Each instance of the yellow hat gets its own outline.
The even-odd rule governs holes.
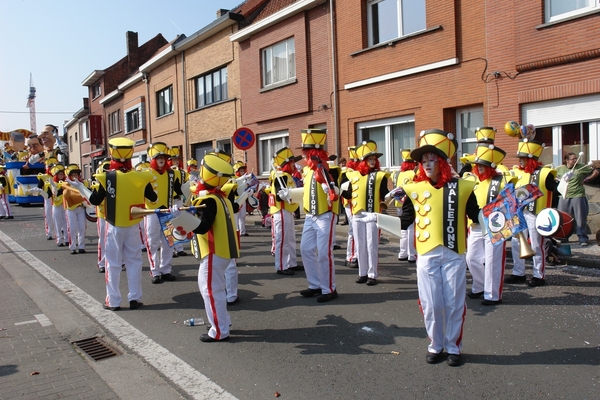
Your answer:
[[[350,146],[352,147],[348,147],[349,157],[352,160],[358,160],[358,157],[356,153],[356,147],[354,146]]]
[[[273,159],[275,166],[280,167],[291,161],[296,162],[303,158],[300,156],[294,156],[292,150],[288,147],[283,147],[274,154]]]
[[[370,140],[366,141],[363,141],[360,145],[356,147],[356,153],[358,157],[361,161],[367,158],[372,155],[376,156],[378,158],[382,156],[382,153],[377,153],[377,145],[375,141]]]
[[[410,162],[414,161],[411,157],[411,153],[412,149],[402,149],[401,151],[401,155],[403,162]]]
[[[495,139],[496,131],[496,129],[491,127],[478,127],[475,132],[475,135],[478,142],[482,143],[493,143]]]
[[[469,164],[474,162],[476,157],[475,154],[463,153],[463,156],[460,157],[459,160],[462,164]]]
[[[112,139],[108,141],[109,147],[110,155],[112,159],[117,160],[123,162],[130,159],[133,155],[133,150],[135,145],[134,141],[127,138],[121,137]]]
[[[323,129],[305,129],[301,131],[302,148],[314,148],[318,149],[320,148],[324,148],[326,143],[326,135],[327,131]]]
[[[216,148],[207,152],[206,154],[211,154],[215,155],[231,164],[232,159],[232,155],[229,153],[221,149]]]
[[[170,150],[166,144],[162,142],[157,142],[150,144],[147,150],[147,154],[152,160],[161,155],[168,157],[170,154]]]
[[[501,162],[502,162],[506,155],[505,151],[499,148],[494,146],[493,144],[486,143],[484,144],[479,144],[476,149],[474,164],[486,165],[495,169]]]
[[[532,158],[538,160],[541,155],[543,150],[545,146],[545,143],[533,140],[525,139],[521,139],[518,144],[518,148],[517,157],[522,158]]]
[[[457,143],[453,134],[439,129],[429,129],[431,130],[421,131],[419,142],[419,147],[411,152],[411,157],[416,161],[420,162],[424,154],[429,153],[435,153],[446,159],[450,159],[455,155],[457,147]]]
[[[64,166],[60,164],[53,165],[50,171],[53,176],[57,174],[57,173],[61,171],[65,171],[65,167]]]
[[[108,171],[110,167],[110,159],[105,159],[99,163],[96,170],[96,174],[102,173]]]
[[[201,163],[199,175],[204,183],[213,187],[221,187],[234,175],[233,167],[226,161],[214,154],[206,154]]]
[[[45,159],[45,165],[48,167],[59,163],[57,159],[58,158],[53,157],[49,157]]]
[[[146,161],[142,161],[135,165],[135,167],[134,167],[136,171],[143,171],[148,170],[151,168],[150,163],[149,163]]]
[[[72,163],[73,164],[68,164],[66,168],[66,173],[68,177],[71,173],[77,172],[75,173],[81,173],[81,171],[80,167],[76,164]]]
[[[247,170],[247,167],[245,163],[241,161],[237,161],[233,166],[233,170],[236,172],[241,168],[246,168]]]
[[[198,165],[197,160],[193,159],[191,159],[187,161],[187,165],[190,166],[196,166]]]
[[[170,157],[173,158],[179,158],[181,157],[179,148],[177,147],[170,147],[168,151]]]

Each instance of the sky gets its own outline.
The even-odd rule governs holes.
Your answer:
[[[21,128],[30,129],[30,117],[27,105],[31,75],[36,92],[36,122],[38,134],[45,124],[53,124],[60,127],[83,107],[83,98],[88,97],[87,88],[81,84],[93,71],[106,69],[126,55],[126,31],[138,32],[138,42],[140,46],[160,33],[169,42],[180,34],[191,35],[215,20],[217,9],[231,9],[244,2],[240,0],[105,0],[100,1],[78,0],[0,0],[0,131],[6,132]]]

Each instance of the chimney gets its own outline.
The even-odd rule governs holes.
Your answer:
[[[229,10],[225,9],[218,9],[216,15],[217,19],[223,16],[229,12]]]
[[[138,34],[137,32],[127,31],[126,36],[127,53],[129,56],[134,55],[138,48]]]

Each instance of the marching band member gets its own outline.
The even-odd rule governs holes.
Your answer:
[[[543,195],[526,206],[523,213],[528,227],[524,232],[525,236],[529,237],[531,247],[535,254],[533,258],[533,278],[527,282],[529,286],[545,286],[545,265],[546,261],[544,245],[545,238],[539,234],[536,228],[535,220],[538,213],[545,208],[552,207],[552,195],[557,186],[555,181],[556,170],[544,166],[538,161],[546,144],[527,138],[522,138],[518,144],[517,156],[519,160],[519,165],[512,168],[517,179],[515,189],[530,183],[538,185]],[[513,266],[512,275],[504,279],[504,283],[512,284],[526,282],[525,269],[525,261],[519,257],[520,251],[520,243],[517,237],[512,237],[511,246],[513,258]]]
[[[102,201],[101,204],[97,205],[96,208],[98,240],[98,271],[101,273],[105,273],[106,267],[105,245],[106,239],[105,235],[106,233],[106,228],[105,201]],[[94,175],[94,180],[97,173],[98,174],[108,172],[110,165],[110,159],[104,159],[98,166]]]
[[[241,236],[249,236],[246,230],[246,219],[247,209],[245,201],[244,204],[240,205],[239,211],[235,214],[236,222],[239,231]],[[238,161],[233,165],[233,169],[237,178],[241,177],[246,174],[247,166],[242,161]]]
[[[357,242],[357,252],[359,276],[355,283],[365,283],[370,286],[377,285],[378,271],[379,243],[380,232],[376,224],[377,220],[376,214],[387,208],[383,201],[388,192],[387,183],[387,174],[380,170],[379,158],[383,154],[377,152],[377,143],[368,139],[355,148],[360,161],[357,167],[359,174],[352,176],[349,180],[349,189],[343,192],[344,197],[350,198],[352,206],[352,220],[354,234],[362,239]]]
[[[171,147],[169,151],[168,167],[174,172],[175,176],[175,180],[179,182],[178,184],[180,188],[188,179],[186,171],[182,167],[182,162],[179,149],[178,147]],[[181,256],[188,256],[187,252],[185,252],[181,243],[176,243],[173,247],[173,258]],[[175,193],[173,200],[173,204],[179,206],[179,207],[183,206],[183,200],[182,195]]]
[[[6,177],[6,170],[5,165],[0,165],[0,219],[14,219],[14,216],[12,214],[9,201],[8,196],[9,183]]]
[[[272,217],[272,235],[274,243],[275,267],[276,273],[282,275],[294,275],[294,270],[297,266],[294,214],[299,205],[291,200],[291,196],[290,189],[295,188],[295,186],[292,174],[295,168],[295,163],[302,157],[295,157],[292,151],[289,147],[283,147],[274,154],[273,159],[273,166],[271,188],[269,196],[269,212]]]
[[[187,161],[187,173],[190,174],[194,174],[194,172],[197,177],[198,173],[198,164],[196,160],[195,159],[191,159]]]
[[[489,235],[485,233],[478,221],[473,221],[469,229],[466,258],[468,268],[472,276],[472,288],[467,297],[474,299],[484,296],[483,305],[496,305],[502,302],[503,283],[506,260],[506,241],[499,244],[493,244]],[[502,161],[506,154],[503,150],[493,145],[493,141],[484,141],[480,140],[475,153],[472,172],[477,178],[475,192],[478,204],[480,208],[495,200],[498,195],[504,188],[507,182],[503,174],[497,171],[497,167]],[[494,132],[493,128],[484,127],[477,130],[476,135],[482,130],[490,130]]]
[[[231,164],[214,154],[206,154],[202,161],[200,169],[201,189],[193,203],[194,206],[204,205],[197,209],[197,215],[200,220],[198,227],[193,231],[199,235],[200,261],[198,277],[198,284],[203,300],[210,328],[207,334],[202,334],[199,339],[203,342],[215,342],[229,339],[231,319],[227,309],[226,281],[225,272],[231,260],[239,257],[239,245],[236,235],[234,213],[232,204],[220,189],[234,174]]]
[[[173,199],[176,195],[181,196],[181,182],[176,179],[174,171],[168,167],[167,162],[169,149],[165,143],[159,142],[155,142],[148,147],[147,153],[150,159],[150,168],[149,172],[155,177],[153,185],[158,196],[158,200],[146,199],[146,208],[151,208],[155,204],[155,208],[164,209],[170,208],[173,204]],[[172,262],[173,252],[163,233],[159,218],[157,214],[151,214],[144,217],[144,226],[148,258],[150,265],[151,282],[158,285],[164,281],[173,281],[177,279],[172,273]]]
[[[52,215],[53,205],[52,176],[51,169],[54,165],[58,164],[58,160],[54,157],[49,157],[45,159],[46,170],[45,173],[38,174],[38,183],[37,187],[48,194],[44,198],[45,231],[47,240],[52,240],[53,238],[54,224]]]
[[[66,178],[64,165],[56,164],[51,168],[52,180],[54,184],[52,192],[52,215],[55,231],[57,246],[61,247],[66,246],[68,239],[68,235],[65,209],[63,206],[63,189],[59,186]]]
[[[339,190],[336,184],[340,176],[332,176],[328,171],[328,155],[324,148],[326,141],[326,130],[316,129],[307,129],[301,131],[303,155],[307,164],[303,169],[304,189],[303,206],[306,213],[300,248],[309,287],[299,293],[304,297],[312,297],[317,295],[317,302],[327,302],[338,297],[335,280],[335,267],[333,253],[333,239],[336,221],[335,215],[339,209]]]
[[[345,266],[352,268],[358,268],[358,262],[356,252],[356,243],[354,239],[354,233],[352,219],[352,205],[350,200],[343,197],[341,199],[348,224],[348,233],[346,253],[346,259]],[[351,179],[354,174],[360,174],[356,170],[359,161],[354,146],[348,147],[349,158],[344,169],[343,167],[340,182],[345,182]]]
[[[105,214],[107,224],[105,236],[106,270],[105,276],[107,293],[104,308],[113,311],[119,311],[122,298],[119,287],[120,275],[123,263],[125,263],[129,289],[128,298],[130,309],[136,309],[141,306],[142,288],[141,276],[142,272],[142,260],[141,243],[138,225],[142,218],[134,218],[131,214],[131,207],[145,203],[145,199],[152,201],[158,200],[158,196],[155,192],[151,183],[155,179],[153,174],[149,172],[138,172],[133,170],[131,160],[135,143],[131,140],[126,138],[115,138],[108,141],[111,159],[111,164],[108,172],[96,174],[98,184],[94,188],[89,200],[94,205],[100,205],[104,200]]]
[[[454,156],[457,146],[454,135],[437,129],[433,129],[421,132],[418,147],[410,153],[413,160],[420,160],[419,168],[413,182],[403,186],[406,193],[402,211],[401,222],[402,229],[407,229],[414,221],[417,256],[417,280],[420,304],[430,342],[425,362],[433,364],[442,361],[442,350],[446,350],[448,354],[447,362],[451,366],[457,366],[461,364],[462,335],[465,315],[466,267],[465,257],[467,230],[467,217],[474,221],[478,220],[479,209],[473,189],[476,183],[453,177],[451,166],[447,160]]]
[[[85,246],[86,215],[83,203],[84,199],[80,196],[73,196],[65,190],[63,191],[64,203],[64,208],[66,209],[69,237],[69,248],[71,254],[86,253]],[[80,177],[81,170],[77,164],[69,164],[66,169],[68,179],[67,182],[76,181],[83,183]]]
[[[401,151],[402,163],[398,173],[394,175],[393,183],[396,188],[402,187],[406,184],[412,182],[415,175],[415,171],[419,164],[413,160],[410,155],[412,149],[404,149]],[[414,224],[401,231],[401,235],[399,243],[398,261],[407,261],[410,263],[416,263],[416,252],[414,236]],[[402,203],[396,199],[395,204],[397,213],[400,218],[402,212]]]

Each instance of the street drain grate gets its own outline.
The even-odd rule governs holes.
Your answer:
[[[72,343],[95,361],[99,361],[108,358],[120,355],[120,353],[111,347],[106,343],[100,339],[96,337],[92,337],[87,339],[79,340]]]

